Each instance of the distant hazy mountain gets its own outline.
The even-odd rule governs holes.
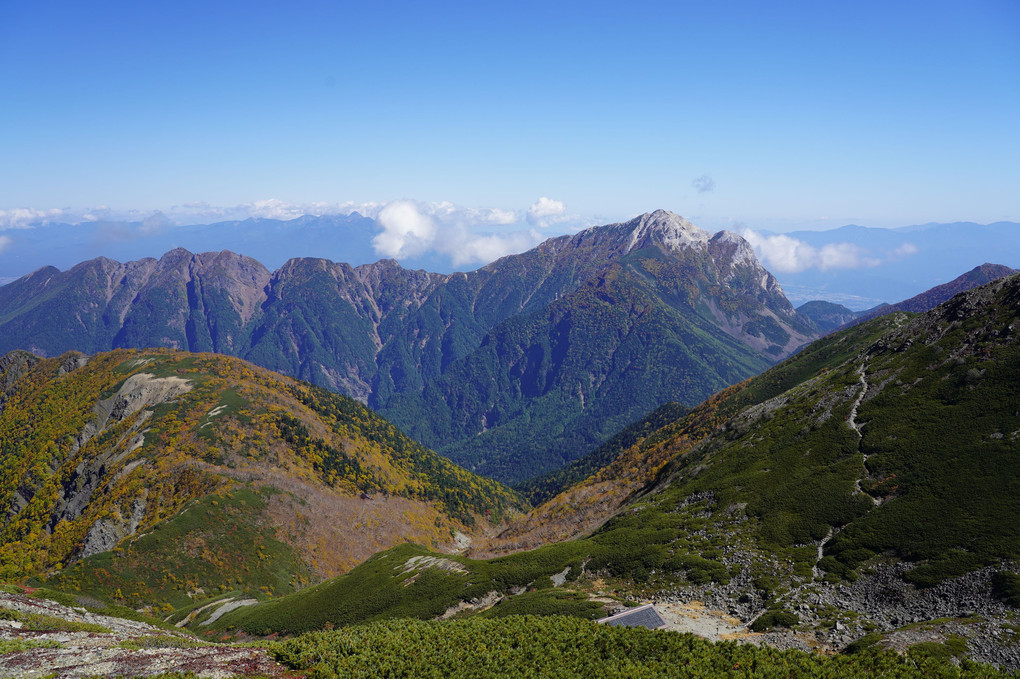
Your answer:
[[[797,315],[774,278],[759,264],[746,240],[726,231],[711,235],[670,212],[657,211],[623,224],[606,225],[550,240],[523,254],[503,258],[474,272],[447,275],[406,270],[391,260],[355,267],[320,259],[294,259],[272,273],[254,259],[227,252],[194,255],[184,250],[124,264],[105,259],[89,260],[63,273],[49,266],[0,289],[0,350],[24,348],[47,356],[74,348],[91,353],[117,347],[159,346],[228,353],[361,399],[420,440],[466,466],[511,482],[548,471],[584,454],[630,422],[667,401],[694,404],[719,389],[763,370],[817,335],[814,325]]]
[[[102,257],[123,261],[159,256],[178,247],[201,252],[227,249],[256,259],[275,269],[292,257],[314,256],[357,264],[372,262],[379,258],[370,241],[378,232],[375,221],[356,212],[349,215],[305,216],[291,220],[253,218],[198,225],[177,226],[158,216],[139,222],[94,221],[77,224],[49,224],[32,228],[0,230],[9,242],[0,252],[0,276],[21,276],[44,266],[69,268],[87,258]]]
[[[859,318],[864,312],[856,312],[842,305],[825,301],[815,300],[797,307],[798,313],[810,319],[818,328],[823,333],[839,328]]]
[[[927,311],[960,293],[985,284],[1016,272],[1016,270],[1002,265],[985,263],[958,277],[947,283],[934,287],[911,298],[894,304],[884,306],[858,314],[855,320],[857,322],[896,311],[904,311],[917,313]]]
[[[860,247],[860,264],[853,268],[806,269],[798,272],[775,271],[789,298],[796,304],[819,299],[840,303],[858,311],[869,309],[881,303],[891,303],[911,297],[954,278],[961,272],[990,261],[998,261],[1015,268],[1020,266],[1020,223],[1001,222],[985,225],[961,222],[948,224],[930,224],[893,229],[847,226],[827,231],[798,231],[784,234],[815,248],[847,243]]]

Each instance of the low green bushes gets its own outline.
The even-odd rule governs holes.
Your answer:
[[[962,660],[960,667],[930,658],[906,658],[893,653],[871,650],[854,655],[830,656],[729,642],[713,643],[688,634],[601,625],[576,618],[513,616],[494,620],[475,618],[447,622],[394,620],[324,632],[315,632],[271,645],[270,650],[283,663],[313,679],[422,677],[450,679],[499,679],[507,677],[640,679],[746,677],[761,679],[862,677],[879,676],[889,679],[932,679],[987,678],[1007,676],[996,669]]]

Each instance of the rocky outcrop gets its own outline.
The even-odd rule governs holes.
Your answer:
[[[78,435],[69,454],[73,455],[95,437],[100,435],[116,424],[133,417],[135,421],[111,445],[86,461],[81,461],[64,483],[51,519],[51,529],[62,520],[72,520],[80,516],[88,505],[95,491],[108,480],[125,458],[144,444],[144,434],[141,430],[151,414],[147,409],[172,400],[190,391],[192,387],[188,380],[174,376],[160,378],[148,373],[139,373],[127,378],[114,395],[97,403],[94,409],[94,417]],[[145,513],[146,503],[144,495],[134,500],[128,513],[97,521],[89,530],[80,552],[80,558],[109,549],[122,539],[135,533]]]
[[[17,383],[40,359],[28,351],[20,350],[14,350],[0,357],[0,412],[2,412],[5,401]]]
[[[101,676],[147,676],[182,673],[191,676],[214,677],[247,676],[284,677],[285,669],[270,658],[265,649],[216,644],[201,641],[186,632],[158,627],[142,622],[93,613],[82,607],[71,608],[45,599],[0,592],[0,608],[5,614],[0,621],[0,641],[24,643],[28,649],[0,654],[0,677],[67,679]],[[31,630],[17,618],[30,615],[43,617],[36,620],[60,620],[67,627],[78,627],[81,631],[34,629],[46,625],[37,621]]]
[[[144,517],[147,505],[145,492],[132,502],[129,515],[123,516],[117,511],[113,516],[96,521],[85,535],[78,557],[83,558],[112,549],[123,539],[135,534]]]

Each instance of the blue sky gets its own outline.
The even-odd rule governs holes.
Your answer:
[[[0,2],[0,211],[95,207],[144,211],[185,205],[236,206],[274,199],[285,204],[343,203],[383,205],[401,199],[515,211],[520,215],[545,196],[581,221],[615,221],[662,206],[712,229],[735,223],[778,230],[855,223],[889,226],[936,221],[1020,220],[1020,2],[580,2],[540,3],[518,2]]]

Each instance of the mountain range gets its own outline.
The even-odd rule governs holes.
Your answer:
[[[903,301],[892,304],[884,304],[862,311],[854,311],[842,305],[820,300],[808,302],[797,308],[798,313],[809,318],[821,331],[826,332],[897,311],[920,312],[927,311],[957,294],[1014,273],[1017,270],[998,264],[984,263],[946,283],[941,284]]]
[[[253,259],[228,252],[193,254],[178,248],[160,258],[121,263],[99,257],[62,272],[48,266],[0,288],[0,351],[23,349],[48,357],[74,349],[91,354],[120,347],[162,347],[229,354],[359,399],[417,439],[463,466],[510,483],[555,469],[591,450],[630,422],[669,400],[691,405],[789,355],[819,334],[816,324],[793,309],[775,278],[761,266],[746,240],[727,231],[711,235],[672,213],[656,211],[622,224],[593,227],[574,235],[550,239],[528,252],[506,257],[470,273],[438,274],[408,270],[391,260],[354,267],[321,259],[293,259],[273,273]]]
[[[960,222],[923,224],[898,228],[878,228],[849,225],[823,231],[795,231],[778,234],[747,225],[763,238],[785,238],[780,254],[766,247],[759,254],[777,256],[763,261],[783,285],[789,299],[796,305],[818,299],[847,305],[858,311],[913,296],[985,261],[1001,261],[1018,268],[1019,261],[1009,261],[1009,253],[1020,253],[1020,224],[1005,222],[986,224]],[[49,264],[66,270],[86,258],[105,256],[121,262],[159,256],[179,246],[195,252],[228,249],[253,258],[274,270],[293,258],[312,256],[359,265],[376,261],[380,255],[372,240],[385,231],[381,222],[357,212],[345,215],[306,215],[288,220],[260,217],[179,226],[160,212],[138,221],[98,219],[76,223],[33,223],[0,229],[0,285]],[[400,258],[403,267],[448,273],[456,270],[447,255],[427,251]],[[469,231],[483,239],[485,226]],[[539,235],[533,232],[522,242],[532,242]],[[818,259],[822,252],[829,252],[829,259]],[[804,258],[811,249],[819,256]],[[515,228],[528,228],[523,222]]]

